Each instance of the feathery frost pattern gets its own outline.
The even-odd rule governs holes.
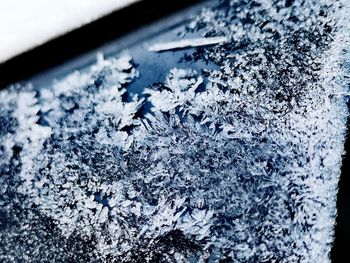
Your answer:
[[[183,58],[188,62],[188,67],[174,67],[158,82],[145,86],[141,94],[134,94],[127,89],[143,73],[138,70],[137,59],[126,53],[105,60],[101,55],[95,65],[52,82],[50,86],[42,88],[16,85],[0,92],[0,232],[0,262],[287,262],[329,262],[336,212],[335,203],[345,138],[348,113],[346,97],[340,95],[348,92],[345,46],[348,35],[347,7],[342,1],[312,0],[278,1],[267,0],[245,1],[226,1],[214,7],[204,9],[183,28],[185,37],[200,33],[204,38],[224,36],[228,40],[214,45],[195,48]],[[209,63],[200,71],[190,67],[199,61]]]

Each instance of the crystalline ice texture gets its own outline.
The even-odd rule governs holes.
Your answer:
[[[100,56],[97,63],[87,71],[74,73],[37,92],[33,87],[14,87],[0,93],[0,150],[1,216],[0,241],[3,248],[0,259],[33,262],[38,258],[63,260],[114,262],[232,262],[328,262],[336,213],[335,200],[344,144],[348,111],[345,94],[349,92],[346,80],[345,56],[343,50],[347,43],[346,12],[349,8],[341,2],[331,4],[327,1],[300,1],[287,4],[283,1],[225,1],[218,7],[203,10],[189,22],[185,33],[200,32],[204,37],[225,36],[226,42],[197,49],[190,56],[191,61],[209,61],[219,67],[195,71],[189,67],[171,69],[164,78],[143,90],[143,94],[131,94],[127,87],[140,75],[129,54],[107,60]],[[30,258],[27,252],[32,243],[36,245],[36,259]],[[17,248],[14,240],[25,239],[23,246]],[[144,103],[151,103],[149,112],[142,109]]]

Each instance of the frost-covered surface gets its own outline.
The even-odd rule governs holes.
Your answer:
[[[0,262],[328,262],[333,237],[336,192],[342,157],[348,111],[344,93],[348,92],[343,50],[348,33],[346,17],[347,7],[338,2],[332,4],[327,1],[223,1],[218,7],[203,10],[186,27],[186,35],[199,31],[204,37],[225,36],[231,40],[213,47],[198,48],[184,59],[195,62],[204,60],[217,64],[216,70],[209,66],[200,72],[190,68],[172,68],[160,82],[144,87],[143,94],[132,94],[128,89],[139,76],[136,59],[125,53],[106,60],[101,57],[90,69],[74,73],[44,88],[15,86],[0,93],[0,192]],[[152,103],[149,111],[146,103]]]

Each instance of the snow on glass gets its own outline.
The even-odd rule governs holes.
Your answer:
[[[0,182],[1,186],[0,211],[0,260],[6,262],[68,261],[83,262],[225,262],[306,262],[327,262],[333,237],[336,193],[348,115],[345,97],[332,95],[348,93],[343,64],[347,30],[345,19],[346,9],[342,2],[301,1],[225,1],[218,7],[204,9],[187,24],[186,33],[201,31],[203,38],[223,36],[229,41],[195,50],[190,59],[210,61],[218,65],[218,69],[204,69],[200,72],[190,68],[174,68],[159,82],[145,88],[143,94],[135,95],[128,91],[128,85],[137,79],[140,73],[127,52],[109,60],[99,56],[98,62],[85,71],[73,73],[47,87],[38,90],[30,86],[15,86],[0,92]],[[143,110],[146,101],[152,104],[150,111]]]

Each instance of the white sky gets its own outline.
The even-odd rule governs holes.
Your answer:
[[[0,63],[5,61],[12,57],[48,41],[49,40],[70,31],[75,28],[79,27],[123,7],[139,0],[0,0]]]

